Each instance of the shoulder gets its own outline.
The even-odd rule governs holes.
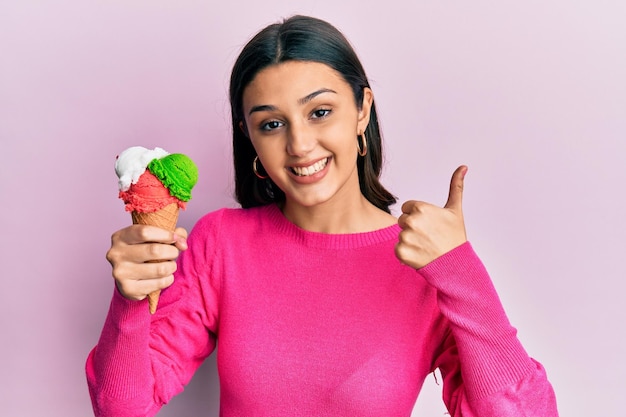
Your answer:
[[[256,208],[222,208],[206,214],[200,218],[191,231],[188,239],[189,255],[202,264],[208,263],[212,264],[219,259],[223,260],[234,256],[240,256],[245,251],[255,247],[261,243],[265,244],[276,235],[276,228],[272,226],[275,216],[274,212],[278,210],[275,206],[264,206]]]
[[[248,232],[252,229],[255,229],[272,219],[276,210],[275,206],[271,205],[251,208],[222,208],[208,213],[201,217],[193,228],[192,234],[209,234],[213,235],[228,232],[228,234],[235,233],[239,234]]]

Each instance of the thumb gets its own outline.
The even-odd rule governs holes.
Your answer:
[[[462,202],[464,183],[464,178],[468,170],[468,166],[462,165],[457,168],[453,174],[451,179],[450,186],[449,195],[446,203],[444,208],[453,209],[462,209]]]

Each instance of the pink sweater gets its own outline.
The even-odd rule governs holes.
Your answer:
[[[468,242],[417,271],[399,263],[393,251],[400,229],[397,225],[369,233],[332,235],[304,231],[287,221],[275,205],[252,209],[223,209],[201,218],[189,237],[189,249],[181,255],[175,283],[162,293],[157,314],[150,316],[146,301],[129,301],[115,291],[100,340],[88,357],[86,369],[89,387],[96,416],[152,416],[187,384],[195,371],[219,343],[220,404],[222,417],[249,416],[409,416],[426,376],[439,367],[443,377],[443,398],[452,416],[475,417],[557,416],[555,397],[542,366],[527,356],[506,316],[488,274]]]

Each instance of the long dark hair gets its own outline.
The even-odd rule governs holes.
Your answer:
[[[252,144],[240,127],[244,123],[243,104],[243,91],[259,72],[269,66],[292,60],[323,63],[340,73],[353,90],[355,101],[359,109],[362,105],[365,88],[370,86],[364,70],[355,52],[347,40],[335,27],[320,19],[304,16],[293,16],[280,23],[270,25],[263,29],[246,44],[235,63],[232,72],[230,82],[230,98],[232,118],[233,146],[233,154],[235,173],[235,195],[242,207],[247,208],[285,201],[285,194],[269,179],[260,179],[253,173],[252,166],[256,153]],[[396,202],[396,198],[382,186],[379,180],[383,160],[381,138],[374,102],[371,108],[369,123],[365,132],[368,149],[366,156],[358,158],[357,165],[361,192],[372,204],[389,213],[389,207]]]

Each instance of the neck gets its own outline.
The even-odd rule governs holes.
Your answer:
[[[358,198],[354,198],[347,202],[330,201],[310,207],[302,206],[287,200],[282,207],[283,213],[287,219],[302,229],[314,232],[333,234],[359,233],[372,231],[387,227],[398,222],[393,216],[378,208],[371,203],[359,192]]]

